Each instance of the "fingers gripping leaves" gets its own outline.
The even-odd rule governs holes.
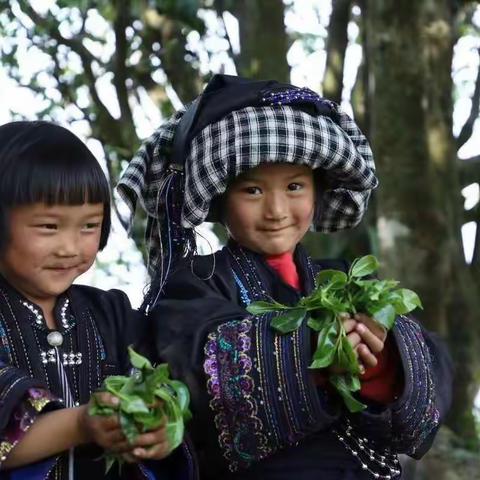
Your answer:
[[[184,432],[184,423],[192,417],[188,407],[190,399],[188,388],[181,382],[170,378],[168,364],[163,364],[153,367],[148,359],[140,355],[129,347],[129,355],[130,361],[135,370],[130,376],[110,376],[105,379],[102,390],[108,392],[119,399],[117,407],[103,405],[97,396],[93,396],[93,400],[89,409],[89,414],[103,416],[118,415],[122,430],[129,443],[133,445],[138,436],[146,432],[157,429],[165,424],[168,444],[171,451],[176,448],[182,443]],[[106,456],[106,466],[107,472],[117,460],[121,466],[124,460],[121,455],[108,452]]]
[[[334,366],[347,373],[330,375],[330,381],[342,397],[347,408],[353,413],[364,409],[365,405],[358,401],[352,394],[360,390],[360,369],[357,356],[348,339],[343,323],[342,314],[346,312],[352,315],[359,313],[366,314],[388,331],[393,327],[397,315],[406,314],[418,307],[423,307],[417,294],[409,289],[397,288],[399,282],[392,280],[381,280],[368,278],[378,270],[379,262],[372,254],[355,260],[347,273],[335,270],[323,270],[316,276],[316,287],[310,295],[301,299],[296,306],[288,306],[275,302],[255,302],[246,307],[250,314],[257,315],[272,312],[281,312],[271,321],[271,326],[281,334],[288,333],[298,329],[305,320],[308,326],[318,333],[317,345],[310,367],[316,369]]]

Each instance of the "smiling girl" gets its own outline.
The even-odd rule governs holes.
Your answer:
[[[193,420],[190,427],[201,463],[201,476],[206,480],[356,480],[400,478],[399,452],[419,458],[427,451],[449,404],[451,374],[448,356],[442,346],[412,318],[398,318],[394,329],[388,334],[364,313],[343,320],[348,339],[364,369],[359,397],[369,407],[360,413],[350,414],[325,380],[329,372],[309,369],[316,338],[305,322],[291,334],[279,335],[269,326],[274,314],[253,316],[245,309],[252,301],[273,301],[292,306],[314,290],[316,275],[323,269],[349,270],[346,260],[313,260],[299,243],[310,228],[326,233],[355,227],[362,219],[372,190],[377,186],[372,152],[364,135],[340,107],[309,90],[279,83],[216,75],[201,95],[184,114],[178,113],[149,139],[127,169],[119,188],[133,208],[138,198],[148,213],[151,266],[154,279],[145,303],[149,310],[157,354],[168,360],[174,374],[188,383],[192,394]],[[214,255],[195,256],[193,229],[205,220],[223,222],[230,236],[227,245]]]
[[[108,183],[97,161],[83,143],[66,129],[47,122],[13,122],[0,127],[0,471],[0,479],[46,479],[121,478],[116,468],[106,475],[104,461],[98,461],[103,449],[124,454],[130,461],[135,451],[136,460],[161,459],[169,453],[165,428],[142,434],[133,446],[127,443],[116,417],[93,417],[87,414],[88,402],[107,375],[129,373],[127,346],[142,336],[143,318],[132,310],[125,294],[115,290],[107,292],[87,286],[72,285],[73,281],[92,266],[98,251],[106,245],[110,229],[110,193]],[[144,464],[123,469],[122,478],[151,478],[160,465],[154,465],[150,472]],[[111,402],[111,398],[103,394],[102,401]]]

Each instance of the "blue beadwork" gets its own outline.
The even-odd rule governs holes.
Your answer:
[[[236,283],[239,288],[240,294],[241,299],[244,306],[248,306],[251,302],[251,300],[248,294],[248,291],[241,281],[236,272],[232,270],[233,275]]]

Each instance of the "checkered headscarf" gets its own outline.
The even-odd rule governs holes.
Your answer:
[[[290,95],[288,104],[279,100],[279,95],[271,96],[262,104],[233,110],[214,122],[208,123],[194,135],[186,154],[182,183],[182,198],[173,199],[180,210],[179,221],[183,229],[188,230],[200,225],[208,216],[212,200],[222,195],[232,180],[244,172],[266,162],[280,162],[302,164],[321,170],[325,185],[317,191],[317,216],[314,227],[317,231],[332,232],[353,227],[359,223],[366,209],[371,190],[377,186],[373,156],[367,140],[353,120],[336,105],[307,90],[293,88],[287,92],[303,92],[309,102],[319,102],[331,112],[327,115],[313,115],[298,107]],[[119,191],[133,212],[138,198],[150,218],[148,231],[151,267],[155,267],[162,252],[157,228],[165,229],[165,212],[171,200],[161,193],[171,179],[172,171],[169,167],[174,135],[184,112],[182,110],[159,128],[143,145],[126,170],[119,183]]]

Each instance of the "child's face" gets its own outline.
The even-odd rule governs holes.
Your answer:
[[[8,216],[9,228],[8,244],[0,259],[0,271],[10,284],[32,301],[40,304],[51,301],[66,290],[78,276],[86,271],[93,263],[98,251],[104,207],[103,203],[93,204],[86,203],[78,206],[62,205],[49,206],[43,203],[36,203],[28,205],[11,208]]]
[[[284,164],[263,164],[240,176],[227,190],[225,214],[225,223],[230,235],[241,245],[266,256],[275,255],[293,251],[298,242],[302,239],[312,222],[315,208],[315,197],[313,173],[310,168],[302,165]]]

